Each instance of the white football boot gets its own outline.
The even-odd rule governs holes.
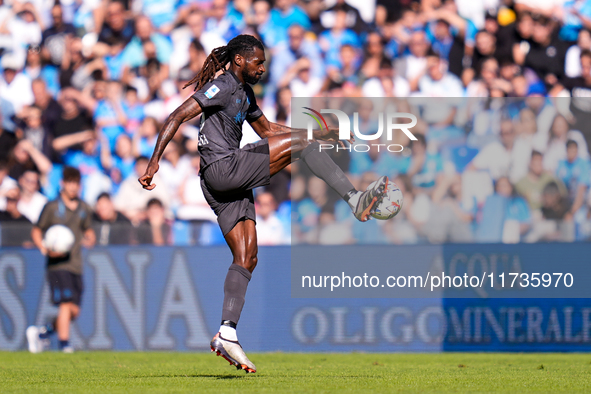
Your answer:
[[[370,184],[365,192],[361,192],[353,212],[354,215],[359,221],[364,222],[370,219],[371,215],[375,208],[382,200],[386,192],[387,186],[389,181],[387,176],[382,176],[376,181]]]
[[[32,353],[39,353],[43,352],[45,346],[44,340],[39,337],[40,331],[41,331],[39,327],[33,325],[26,328],[26,336],[28,344],[28,350]]]
[[[241,369],[246,371],[246,373],[256,373],[256,366],[249,360],[238,341],[229,340],[222,338],[219,332],[214,336],[210,344],[211,351],[216,353],[216,355],[221,356],[225,359],[232,365],[236,366],[239,371]]]

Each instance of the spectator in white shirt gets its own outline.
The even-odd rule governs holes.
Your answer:
[[[18,185],[15,180],[8,176],[9,169],[7,161],[0,161],[0,211],[6,210],[6,195],[9,191],[18,187]]]
[[[2,78],[0,78],[0,97],[12,103],[16,113],[20,112],[25,105],[30,105],[34,102],[34,98],[31,85],[31,80],[21,72],[23,64],[17,57],[11,54],[5,54],[2,58],[1,64],[3,69]]]
[[[255,208],[256,208],[257,237],[259,245],[275,245],[288,243],[283,229],[283,225],[276,215],[276,202],[272,194],[268,192],[262,192],[256,198]]]
[[[410,94],[410,85],[406,79],[396,74],[390,62],[386,59],[384,59],[376,76],[367,80],[362,87],[362,92],[365,97],[408,97]]]
[[[135,161],[134,173],[124,180],[120,187],[118,192],[114,200],[115,208],[122,213],[136,225],[146,218],[146,207],[150,199],[157,199],[165,203],[169,201],[168,191],[166,187],[160,187],[156,188],[147,194],[140,186],[139,188],[137,179],[144,173],[148,163],[148,157],[141,156]],[[153,183],[157,185],[159,184],[164,185],[162,178],[162,174],[158,172],[155,177]]]
[[[201,179],[199,175],[200,165],[200,156],[196,151],[191,158],[191,164],[193,171],[185,180],[180,187],[181,205],[177,211],[177,218],[182,220],[197,221],[207,221],[216,222],[216,215],[210,207],[206,200],[201,187]]]
[[[565,58],[565,75],[570,78],[575,78],[581,76],[582,73],[581,68],[581,63],[580,59],[581,51],[585,49],[587,50],[591,49],[591,32],[586,29],[581,29],[578,35],[577,44],[572,46],[567,50]]]
[[[21,191],[21,196],[17,206],[19,212],[33,223],[37,223],[42,210],[47,202],[47,198],[39,192],[39,173],[33,170],[26,170],[20,177],[18,181]]]
[[[410,54],[404,56],[395,62],[397,74],[406,79],[410,85],[411,91],[417,91],[420,78],[426,73],[427,67],[427,54],[429,51],[430,46],[424,31],[416,31],[410,36],[409,47]]]
[[[179,144],[174,140],[172,140],[165,149],[162,162],[160,164],[159,172],[162,177],[162,181],[169,194],[171,200],[169,201],[173,209],[179,207],[181,200],[180,187],[186,179],[193,171],[190,158],[186,155],[182,155],[181,148]]]
[[[292,97],[313,97],[321,90],[324,81],[322,78],[311,75],[311,63],[309,59],[305,57],[302,57],[295,62],[287,71],[279,83],[278,88],[280,89],[288,85],[292,93]]]
[[[190,12],[187,16],[184,25],[172,31],[171,35],[171,39],[173,43],[173,52],[170,61],[170,68],[171,74],[174,78],[180,69],[189,63],[189,48],[192,41],[196,39],[200,42],[204,49],[207,55],[215,48],[226,45],[226,42],[217,33],[210,31],[205,32],[205,17],[199,10],[195,9]]]
[[[419,95],[429,97],[460,97],[464,96],[464,88],[459,78],[448,71],[446,62],[441,59],[436,53],[430,52],[427,58],[427,73],[420,78],[419,83]]]
[[[492,179],[495,180],[501,177],[508,176],[513,184],[527,174],[528,167],[531,156],[531,145],[522,139],[517,139],[513,124],[510,119],[506,119],[501,122],[500,138],[500,142],[496,141],[485,146],[476,156],[468,166],[468,170],[475,170],[488,171]]]

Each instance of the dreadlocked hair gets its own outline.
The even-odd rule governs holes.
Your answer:
[[[206,84],[214,79],[217,72],[221,70],[224,72],[226,71],[226,66],[234,59],[235,55],[239,54],[245,57],[254,53],[256,47],[264,51],[263,45],[260,40],[250,35],[243,34],[235,37],[225,46],[215,48],[206,59],[200,72],[191,80],[184,85],[183,89],[196,83],[195,91],[199,90]]]

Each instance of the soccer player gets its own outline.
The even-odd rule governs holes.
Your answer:
[[[246,356],[237,339],[236,328],[245,300],[247,286],[257,263],[257,242],[255,224],[255,211],[252,189],[269,184],[270,177],[282,170],[294,159],[302,159],[315,175],[322,179],[338,193],[350,206],[356,218],[361,221],[368,220],[372,210],[383,197],[388,179],[384,175],[364,192],[357,191],[342,171],[325,152],[320,151],[318,141],[307,140],[307,130],[292,128],[269,122],[257,105],[251,85],[258,82],[265,71],[265,57],[263,44],[252,35],[239,35],[231,40],[228,45],[214,49],[205,61],[202,69],[185,87],[196,84],[195,93],[168,117],[159,135],[155,149],[144,174],[138,180],[145,189],[151,190],[156,186],[152,180],[159,167],[158,163],[167,145],[181,124],[201,114],[199,149],[201,157],[201,184],[205,197],[217,216],[219,224],[234,257],[225,280],[221,327],[211,342],[211,349],[237,367],[251,373],[256,371],[256,367]],[[239,148],[244,120],[248,121],[262,140]],[[338,129],[315,131],[314,137],[319,140],[338,141]]]
[[[95,234],[91,227],[92,209],[79,198],[81,186],[81,175],[78,169],[71,167],[65,167],[63,171],[62,188],[59,196],[56,200],[48,202],[43,209],[38,222],[33,228],[31,234],[33,241],[42,254],[47,256],[47,278],[50,288],[51,301],[58,307],[58,314],[55,321],[45,326],[31,326],[27,328],[26,333],[29,350],[33,353],[38,353],[44,351],[45,343],[50,335],[57,331],[60,349],[65,353],[72,353],[73,349],[69,342],[71,321],[75,320],[80,312],[81,297],[83,292],[81,246],[92,247],[95,242]],[[43,242],[45,232],[52,226],[58,224],[64,225],[72,231],[75,237],[74,245],[69,253],[62,254],[47,250]]]

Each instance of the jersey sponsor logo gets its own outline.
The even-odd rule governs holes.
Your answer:
[[[240,104],[241,103],[241,99],[236,99],[236,103]]]
[[[216,85],[212,85],[204,94],[208,99],[210,99],[214,97],[220,90]]]

